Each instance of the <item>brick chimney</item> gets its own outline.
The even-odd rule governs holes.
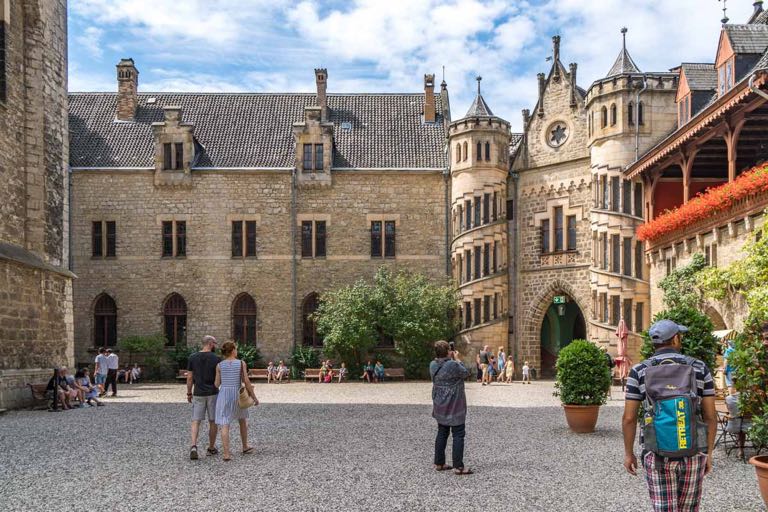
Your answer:
[[[118,86],[117,107],[116,118],[121,121],[130,121],[134,120],[137,104],[138,71],[135,66],[132,58],[123,59],[116,65]]]
[[[436,108],[434,90],[434,74],[424,74],[424,88],[425,92],[424,109],[424,123],[434,123],[436,120]]]
[[[321,107],[321,121],[324,122],[328,120],[328,108],[326,91],[327,93],[327,69],[323,68],[315,68],[317,95],[317,105]]]

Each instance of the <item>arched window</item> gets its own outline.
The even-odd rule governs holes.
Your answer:
[[[592,113],[590,111],[588,118],[588,135],[590,136],[592,135],[593,117]]]
[[[97,299],[94,306],[94,325],[93,338],[94,346],[99,347],[105,347],[115,346],[117,342],[116,322],[117,314],[115,301],[108,294],[101,294]]]
[[[305,346],[320,347],[323,345],[323,339],[317,332],[317,327],[316,322],[312,316],[317,309],[319,302],[319,298],[318,294],[313,292],[306,296],[302,304],[302,319],[303,343]]]
[[[490,161],[490,144],[491,143],[487,142],[485,144],[485,159],[486,161]]]
[[[462,158],[461,157],[461,145],[462,144],[458,143],[456,145],[456,161],[457,163],[461,162]]]
[[[630,126],[634,125],[634,106],[632,102],[630,102],[628,106],[628,112],[627,110],[628,119],[628,123]]]
[[[615,103],[611,104],[610,111],[610,117],[611,115],[610,122],[611,126],[615,125],[617,121],[617,109]]]
[[[638,102],[638,110],[637,114],[638,124],[640,125],[644,125],[644,106],[642,102]]]
[[[463,144],[463,160],[466,161],[468,157],[468,146],[466,140]]]
[[[476,147],[476,158],[475,156],[476,161],[481,161],[482,159],[482,144],[481,142],[477,142]]]
[[[601,110],[601,128],[605,128],[607,125],[608,120],[607,109],[604,105]]]
[[[164,331],[167,345],[172,346],[186,344],[187,312],[187,306],[185,301],[178,293],[174,293],[166,299],[163,307],[164,323]]]
[[[255,301],[248,293],[242,293],[234,299],[232,314],[233,316],[232,322],[233,328],[233,340],[239,343],[256,345],[256,332],[257,310]]]

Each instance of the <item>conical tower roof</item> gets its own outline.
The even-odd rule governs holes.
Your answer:
[[[613,65],[606,76],[608,77],[628,73],[640,73],[639,69],[629,54],[626,48],[626,38],[627,28],[623,27],[621,31],[623,39],[622,49]]]
[[[480,90],[480,84],[482,77],[478,76],[476,79],[478,83],[477,88],[477,95],[466,114],[465,117],[473,117],[482,116],[489,117],[494,115],[486,102],[482,96]]]

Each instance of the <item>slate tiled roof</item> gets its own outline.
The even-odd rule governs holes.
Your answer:
[[[494,116],[490,108],[487,104],[482,95],[478,93],[466,114],[465,117],[470,117],[483,116],[487,117]]]
[[[628,73],[640,73],[639,69],[629,54],[625,47],[623,47],[616,60],[606,76],[607,77]]]
[[[693,91],[714,91],[717,87],[717,73],[714,64],[704,63],[682,63],[681,66],[687,80],[689,88]]]
[[[735,53],[756,54],[762,54],[768,47],[768,25],[762,24],[727,24],[723,26],[729,38],[732,47]]]
[[[237,167],[285,168],[294,166],[295,154],[292,124],[304,120],[303,107],[316,104],[315,94],[220,93],[140,93],[135,122],[115,122],[117,94],[111,93],[71,93],[69,98],[70,166],[78,167],[152,167],[154,150],[151,123],[163,120],[163,106],[179,105],[182,109],[182,121],[195,125],[194,134],[200,151],[194,167],[220,168]],[[424,94],[328,94],[330,120],[334,125],[334,168],[445,168],[445,133],[439,96],[436,97],[437,116],[435,123],[425,124],[422,120]]]

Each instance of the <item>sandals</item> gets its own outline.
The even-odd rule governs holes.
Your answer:
[[[248,447],[242,451],[242,454],[245,455],[252,453],[254,449],[254,447]]]
[[[219,452],[217,448],[213,447],[208,447],[206,451],[208,456],[213,456],[218,454]]]
[[[231,457],[223,457],[222,461],[228,462],[232,460]]]
[[[435,465],[435,470],[441,472],[439,471],[444,471],[453,469],[452,466],[445,464],[441,464],[443,465]]]
[[[190,459],[193,460],[198,460],[199,456],[198,455],[198,451],[197,446],[193,445],[190,450]]]
[[[463,475],[469,475],[474,474],[472,470],[468,468],[457,468],[454,470],[454,474],[458,476]]]

